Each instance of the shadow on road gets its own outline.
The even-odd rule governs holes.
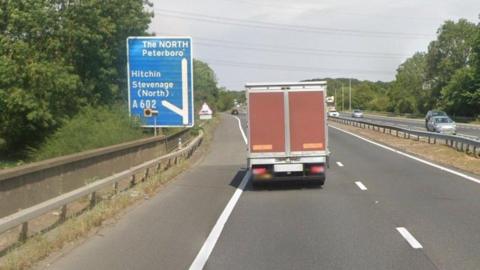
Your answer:
[[[298,180],[300,181],[270,181],[263,183],[258,183],[253,186],[251,179],[249,179],[245,187],[244,192],[251,192],[274,191],[288,190],[299,189],[322,189],[322,186],[306,181]],[[244,177],[247,172],[247,168],[241,168],[236,174],[232,180],[231,179],[230,185],[238,189]]]
[[[237,188],[238,188],[246,173],[247,172],[247,168],[240,168],[242,169],[238,170],[236,174],[232,180],[231,179],[230,186]]]

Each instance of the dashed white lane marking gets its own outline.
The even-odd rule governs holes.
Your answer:
[[[250,177],[251,172],[247,171],[240,184],[227,204],[210,233],[206,240],[202,246],[199,252],[192,263],[189,268],[191,270],[199,270],[203,269],[217,242],[221,234],[226,223],[241,195]],[[247,145],[247,139],[243,130],[241,126],[241,122],[239,118],[235,117],[238,121],[240,130],[242,134],[244,140]]]
[[[339,167],[344,167],[344,165],[340,162],[336,162]]]
[[[406,228],[402,227],[396,227],[397,230],[414,249],[420,249],[424,247],[413,237],[413,236]]]
[[[451,169],[444,167],[428,161],[422,159],[411,155],[384,145],[365,138],[358,135],[334,126],[328,126],[330,127],[350,135],[380,147],[404,156],[417,161],[424,164],[431,166],[446,172],[456,175],[460,177],[476,183],[480,184],[480,179],[467,175]]]
[[[362,182],[358,181],[356,181],[355,184],[363,191],[367,190],[367,188]]]

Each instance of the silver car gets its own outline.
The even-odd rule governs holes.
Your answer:
[[[352,112],[352,117],[355,118],[363,118],[363,112],[361,110],[355,109]]]
[[[427,130],[440,133],[451,134],[456,134],[456,125],[454,121],[448,117],[446,116],[433,116],[435,117],[431,117],[427,124]]]

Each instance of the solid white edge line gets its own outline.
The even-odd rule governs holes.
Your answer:
[[[470,176],[454,170],[436,164],[422,159],[403,152],[392,148],[365,138],[353,133],[334,126],[328,126],[340,131],[353,136],[360,139],[385,149],[396,153],[417,161],[424,164],[434,167],[441,170],[455,175],[476,183],[480,185],[480,179]]]
[[[230,215],[244,190],[247,183],[250,177],[250,171],[247,171],[240,184],[227,204],[211,231],[194,260],[188,269],[193,270],[199,270],[203,269],[217,242]],[[240,131],[245,142],[247,145],[247,139],[243,130],[241,126],[241,122],[239,118],[235,116],[238,121]]]
[[[190,266],[189,270],[199,270],[203,269],[219,238],[228,219],[240,197],[250,177],[250,171],[247,171],[239,186],[236,190],[234,194],[226,206],[210,233],[196,257]]]
[[[406,228],[402,227],[396,227],[397,230],[411,246],[411,247],[415,249],[420,249],[424,247],[414,238],[414,237]]]
[[[336,162],[338,166],[343,167],[345,166],[340,162]]]
[[[245,144],[248,144],[248,141],[244,131],[243,130],[242,126],[241,125],[241,121],[237,116],[233,116],[237,119],[239,128],[242,136],[244,140]]]
[[[355,183],[360,189],[364,191],[367,190],[367,187],[361,182],[360,181],[356,181]]]

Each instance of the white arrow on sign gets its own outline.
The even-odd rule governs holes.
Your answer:
[[[183,58],[181,62],[182,84],[182,108],[179,108],[173,104],[167,101],[163,100],[161,104],[168,109],[181,116],[182,116],[184,125],[188,125],[189,118],[188,97],[188,63],[187,59]]]

